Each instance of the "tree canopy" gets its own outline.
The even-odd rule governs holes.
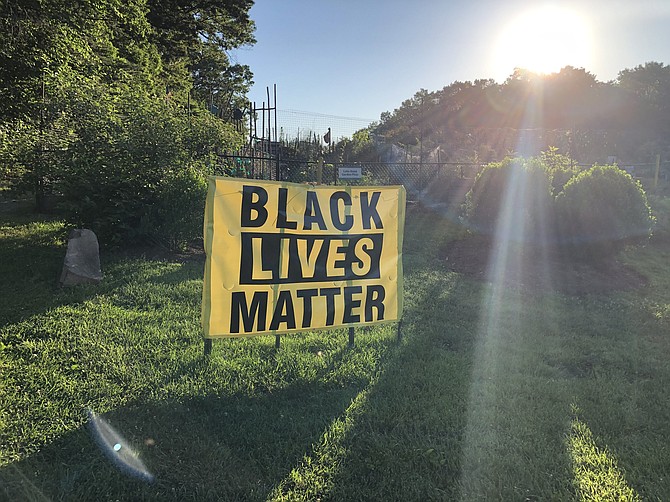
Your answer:
[[[603,162],[612,154],[624,161],[646,161],[658,154],[670,156],[670,66],[650,61],[633,69],[623,69],[615,81],[601,82],[585,69],[568,66],[553,74],[539,75],[517,68],[504,83],[499,84],[489,79],[452,83],[433,93],[422,89],[392,112],[382,113],[380,123],[370,128],[370,132],[387,142],[417,151],[419,143],[423,152],[429,152],[439,147],[444,160],[467,161],[475,158],[483,162],[500,160],[509,154],[537,155],[552,145],[583,163]]]
[[[212,170],[218,151],[238,145],[241,138],[226,113],[212,114],[207,110],[231,108],[246,95],[253,75],[248,67],[231,62],[227,50],[254,42],[254,25],[248,14],[252,0],[0,0],[0,177],[13,186],[34,193],[38,209],[45,210],[45,196],[52,191],[66,198],[63,205],[73,224],[88,224],[109,235],[109,241],[150,235],[152,228],[179,227],[154,210],[158,207],[171,208],[162,197],[184,191],[173,186],[188,180],[202,188],[202,178]]]

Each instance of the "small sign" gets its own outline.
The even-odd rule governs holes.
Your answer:
[[[339,179],[360,179],[362,176],[362,167],[355,167],[349,166],[351,167],[338,167],[338,175]]]

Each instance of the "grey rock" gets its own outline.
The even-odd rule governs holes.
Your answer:
[[[60,280],[61,286],[71,286],[81,284],[98,284],[102,279],[102,273],[100,263],[98,239],[94,232],[88,229],[73,229],[68,236],[68,245]]]

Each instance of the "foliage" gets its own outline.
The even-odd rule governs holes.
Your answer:
[[[576,165],[569,157],[559,153],[556,147],[551,146],[545,151],[541,152],[539,160],[550,175],[551,183],[551,193],[555,196],[562,191],[566,183],[580,171],[580,167]]]
[[[388,144],[400,145],[414,155],[440,147],[441,159],[448,162],[465,162],[476,154],[482,162],[498,161],[509,155],[534,156],[554,145],[579,164],[589,165],[606,161],[609,156],[616,156],[621,163],[650,163],[655,155],[670,156],[670,122],[668,110],[670,91],[670,66],[654,62],[622,71],[615,82],[601,82],[585,69],[568,66],[553,74],[537,75],[519,68],[502,84],[486,79],[463,82],[456,81],[435,92],[422,89],[392,112],[382,112],[380,122],[370,131]]]
[[[584,171],[570,165],[570,160],[551,149],[539,156],[530,158],[507,158],[503,162],[490,164],[481,171],[466,198],[465,213],[468,222],[476,231],[492,235],[498,232],[505,232],[507,238],[524,242],[558,243],[574,247],[574,251],[581,253],[588,247],[600,256],[618,251],[623,244],[635,242],[650,236],[654,221],[644,190],[629,174],[615,166],[596,166]]]
[[[155,237],[156,228],[177,233],[163,236],[171,246],[193,234],[193,230],[180,230],[175,209],[162,198],[177,195],[172,182],[183,189],[186,178],[196,182],[194,190],[180,190],[180,197],[197,197],[203,176],[211,172],[217,152],[237,146],[238,137],[222,112],[218,119],[203,110],[206,98],[215,95],[219,106],[233,107],[247,91],[252,76],[247,66],[231,65],[226,50],[253,42],[253,25],[248,16],[251,0],[218,0],[202,2],[129,0],[74,1],[52,0],[41,2],[21,0],[0,3],[0,83],[0,175],[16,190],[34,193],[38,211],[46,211],[46,196],[53,193],[63,196],[65,212],[70,224],[85,225],[97,231],[103,244],[111,245]],[[185,220],[193,221],[193,212],[200,203],[181,201]]]
[[[157,189],[157,202],[152,209],[150,225],[146,232],[170,249],[182,249],[185,245],[202,236],[203,220],[205,202],[208,185],[205,174],[209,170],[204,166],[172,170],[166,172]]]
[[[244,109],[246,102],[243,98],[248,91],[252,78],[251,72],[247,66],[231,63],[226,52],[221,51],[217,45],[212,43],[203,43],[192,53],[190,65],[190,72],[193,77],[193,93],[195,98],[204,103],[208,104],[210,111],[227,120],[231,120],[235,108]]]
[[[654,219],[644,191],[639,182],[634,180],[629,174],[615,166],[606,166],[596,165],[572,178],[556,198],[557,212],[562,240],[570,244],[579,244],[602,243],[604,249],[610,248],[615,244],[621,244],[647,238],[651,235]]]
[[[532,241],[540,239],[546,231],[547,225],[551,225],[552,217],[552,204],[550,176],[546,165],[539,159],[508,158],[501,162],[489,164],[478,174],[472,188],[466,197],[465,212],[467,220],[477,231],[487,234],[493,234],[513,218],[515,223],[510,229],[515,240]]]
[[[379,162],[379,154],[371,135],[371,130],[375,127],[375,123],[365,128],[354,132],[351,139],[346,138],[335,145],[335,151],[328,157],[337,159],[338,162],[346,162],[350,161],[361,162]]]
[[[213,173],[217,147],[235,147],[239,138],[231,126],[204,112],[189,115],[165,99],[137,96],[128,92],[120,95],[117,102],[95,99],[80,103],[75,128],[76,140],[68,147],[69,161],[61,166],[59,174],[59,188],[65,199],[64,208],[68,221],[94,230],[104,245],[140,242],[149,238],[163,240],[171,246],[177,246],[203,229],[196,219],[202,218],[204,199],[201,189],[203,176]],[[193,227],[180,229],[180,223],[193,222]],[[171,205],[170,198],[178,195],[179,205]],[[184,186],[187,179],[195,183],[192,190]]]

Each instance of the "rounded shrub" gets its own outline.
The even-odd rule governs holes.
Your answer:
[[[567,182],[562,191],[556,198],[556,205],[561,241],[570,245],[590,245],[599,243],[614,250],[627,243],[635,242],[650,237],[654,223],[654,219],[644,191],[640,183],[634,180],[629,174],[615,166],[606,166],[596,165],[590,169],[579,173]]]
[[[508,158],[500,162],[487,165],[477,176],[472,188],[466,197],[465,214],[468,223],[475,231],[485,234],[493,234],[504,229],[508,238],[518,241],[536,241],[546,239],[547,229],[553,227],[553,199],[551,193],[551,180],[548,172],[539,159]]]

